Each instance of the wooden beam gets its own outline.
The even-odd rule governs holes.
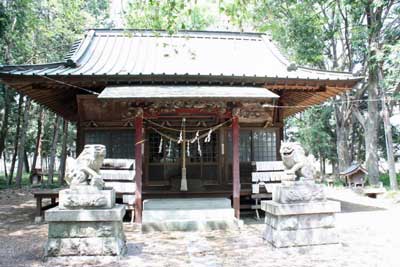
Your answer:
[[[142,223],[142,155],[143,133],[143,118],[141,113],[135,119],[135,176],[136,189],[135,194],[135,223]]]
[[[240,220],[240,172],[239,149],[239,120],[237,116],[232,117],[232,135],[233,157],[233,162],[232,166],[233,170],[233,206],[236,218]]]

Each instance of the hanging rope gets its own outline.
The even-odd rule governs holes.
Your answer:
[[[172,144],[172,140],[169,140],[169,147],[168,148],[167,157],[170,157],[171,155]]]
[[[183,139],[183,132],[181,129],[180,133],[179,138],[177,142],[178,144],[182,143]]]
[[[205,143],[209,143],[211,140],[211,135],[213,130],[211,129],[210,129],[207,135],[207,136],[204,141]]]
[[[198,147],[197,145],[199,155],[201,158],[202,154],[200,143],[200,139],[197,139],[197,143]]]
[[[183,129],[179,130],[180,134],[178,138],[176,138],[170,135],[164,133],[157,129],[153,127],[149,127],[149,129],[152,129],[163,137],[169,140],[171,140],[179,144],[183,142],[188,142],[189,140],[191,144],[192,143],[196,142],[196,140],[206,138],[204,141],[206,143],[211,141],[211,135],[212,133],[226,124],[232,120],[230,119],[220,124],[214,126],[210,128],[208,128],[208,132],[207,132],[203,134],[197,134],[201,131],[199,130],[196,131],[196,135],[192,138],[183,138]]]
[[[143,118],[143,120],[149,123],[158,128],[171,131],[177,132],[181,132],[182,130],[182,124],[180,129],[173,128],[162,125],[158,123],[145,118]],[[192,133],[209,131],[210,129],[214,129],[214,130],[223,126],[230,122],[232,120],[231,118],[226,121],[220,124],[210,127],[201,129],[191,130],[185,130],[185,132],[189,132]]]
[[[158,153],[161,154],[162,153],[163,141],[163,137],[161,136],[160,140],[159,149]]]
[[[190,141],[187,141],[187,156],[190,157]]]
[[[192,143],[196,142],[197,139],[198,141],[199,137],[199,131],[197,131],[195,137],[189,142]]]
[[[151,127],[148,128],[151,129],[158,133],[159,134],[163,137],[169,140],[171,140],[175,142],[179,142],[177,141],[179,140],[169,135],[163,133],[155,128]]]

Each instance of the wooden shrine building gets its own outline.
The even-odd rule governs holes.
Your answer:
[[[185,31],[170,35],[162,31],[97,29],[87,31],[83,39],[74,44],[63,62],[35,65],[0,66],[0,78],[2,82],[50,109],[66,119],[77,123],[77,147],[78,153],[86,143],[100,143],[106,145],[108,158],[136,159],[135,181],[136,185],[135,213],[136,221],[141,222],[142,200],[146,198],[221,196],[232,198],[236,216],[239,217],[241,195],[250,195],[252,161],[273,161],[279,159],[279,145],[282,138],[283,120],[308,106],[320,103],[354,86],[361,79],[350,74],[318,70],[297,66],[286,59],[266,35],[259,33],[205,32]]]

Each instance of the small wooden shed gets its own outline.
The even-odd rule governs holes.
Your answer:
[[[360,186],[363,187],[366,180],[366,175],[368,174],[365,168],[362,167],[361,164],[354,164],[349,167],[344,171],[339,173],[345,182],[347,186],[354,187]]]

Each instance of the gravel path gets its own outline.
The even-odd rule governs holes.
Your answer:
[[[71,257],[62,259],[53,259],[42,262],[43,249],[47,233],[47,224],[33,224],[34,203],[32,194],[25,190],[12,191],[2,190],[0,194],[0,266],[8,267],[27,266],[37,267],[64,266],[158,266],[271,266],[336,266],[361,266],[394,267],[400,266],[400,205],[394,206],[387,210],[366,207],[347,202],[342,202],[342,207],[345,212],[337,215],[337,224],[340,235],[341,243],[337,245],[321,246],[306,248],[276,249],[265,243],[261,237],[264,225],[250,217],[246,218],[244,228],[240,231],[217,231],[189,233],[183,232],[152,233],[141,234],[137,226],[128,224],[124,225],[128,241],[128,256],[118,260],[110,257],[94,258]]]

